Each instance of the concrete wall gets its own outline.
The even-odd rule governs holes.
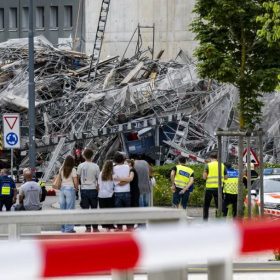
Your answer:
[[[187,29],[194,16],[191,12],[194,6],[195,0],[111,0],[109,15],[105,35],[104,44],[102,50],[101,58],[106,58],[107,56],[122,55],[134,31],[138,24],[143,25],[153,25],[155,22],[155,55],[161,49],[165,49],[163,60],[174,58],[181,48],[191,53],[196,45],[193,34]],[[94,39],[97,27],[99,13],[102,0],[85,0],[84,34],[85,42],[85,50],[88,54],[92,53]],[[152,30],[142,30],[143,46],[152,46]],[[127,56],[133,55],[135,48],[137,37],[136,35],[129,50]]]

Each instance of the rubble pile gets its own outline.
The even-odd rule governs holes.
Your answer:
[[[40,153],[46,153],[51,158],[51,152],[63,136],[64,148],[55,152],[66,154],[77,146],[90,146],[96,150],[96,157],[104,157],[114,149],[126,149],[130,153],[137,152],[137,147],[129,144],[131,133],[136,132],[146,127],[151,127],[155,137],[155,127],[160,129],[158,142],[148,147],[145,153],[155,159],[158,149],[152,146],[164,148],[158,159],[162,161],[169,157],[174,157],[178,152],[193,153],[204,159],[216,146],[216,139],[214,134],[217,128],[233,128],[238,126],[236,114],[236,108],[238,100],[238,91],[231,85],[226,84],[220,85],[214,81],[200,80],[196,73],[195,64],[187,54],[181,50],[176,59],[169,62],[160,61],[161,52],[156,59],[152,60],[146,56],[135,56],[129,59],[121,59],[117,57],[109,57],[97,65],[96,77],[92,80],[90,68],[90,59],[86,54],[57,49],[43,37],[35,37],[35,80],[36,102],[36,142]],[[0,107],[1,113],[10,112],[21,112],[22,127],[28,127],[27,113],[28,109],[28,39],[14,39],[0,44]],[[266,119],[273,122],[266,124],[270,132],[268,141],[264,145],[269,148],[280,134],[279,129],[278,118],[272,116],[265,106]],[[28,138],[23,134],[23,149],[28,149]],[[134,140],[141,140],[140,133]],[[270,102],[277,106],[271,97]],[[145,126],[139,123],[146,121]],[[152,118],[156,119],[153,124]]]

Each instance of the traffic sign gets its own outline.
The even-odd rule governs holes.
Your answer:
[[[254,163],[255,166],[258,166],[260,163],[258,158],[256,154],[252,148],[250,148],[250,162]],[[246,163],[247,163],[247,161],[248,149],[246,148],[243,153],[243,162]]]
[[[4,114],[3,117],[3,136],[4,148],[11,149],[20,148],[20,115],[18,114]]]

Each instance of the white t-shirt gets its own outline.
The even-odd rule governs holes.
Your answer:
[[[114,190],[114,182],[112,180],[104,181],[102,179],[102,172],[101,172],[98,179],[99,190],[98,195],[99,198],[109,198],[113,196]]]
[[[75,168],[73,168],[71,173],[70,174],[68,178],[65,178],[63,174],[62,168],[61,167],[60,172],[62,180],[62,184],[60,185],[65,186],[67,186],[74,187],[74,183],[73,178],[77,177],[77,173]]]
[[[77,170],[77,174],[80,176],[81,180],[81,189],[88,190],[97,188],[98,181],[98,177],[100,173],[100,169],[99,169],[98,165],[92,162],[87,162],[87,161],[80,164],[79,165]]]
[[[129,166],[125,164],[120,164],[122,165],[115,165],[113,169],[113,177],[125,178],[129,177],[130,169],[130,167]],[[115,193],[126,192],[130,192],[130,184],[128,183],[122,186],[118,185],[119,181],[118,180],[114,180],[115,188]]]

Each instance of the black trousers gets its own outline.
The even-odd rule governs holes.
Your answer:
[[[98,198],[99,200],[99,207],[102,208],[114,208],[114,196],[107,198]],[[114,229],[114,225],[112,224],[105,224],[101,226],[103,226],[103,227],[111,229]]]
[[[233,217],[236,217],[237,211],[237,194],[226,194],[228,193],[224,194],[223,205],[223,216],[226,217],[228,212],[228,207],[231,203],[232,205],[232,211]]]
[[[1,198],[0,201],[0,210],[1,212],[4,205],[6,209],[6,211],[10,211],[13,204],[13,198],[11,197],[7,197],[5,198]]]
[[[209,214],[209,209],[211,202],[211,201],[214,196],[215,207],[218,208],[218,188],[216,189],[207,189],[206,187],[204,199],[203,212],[203,218],[204,220],[208,220]]]

